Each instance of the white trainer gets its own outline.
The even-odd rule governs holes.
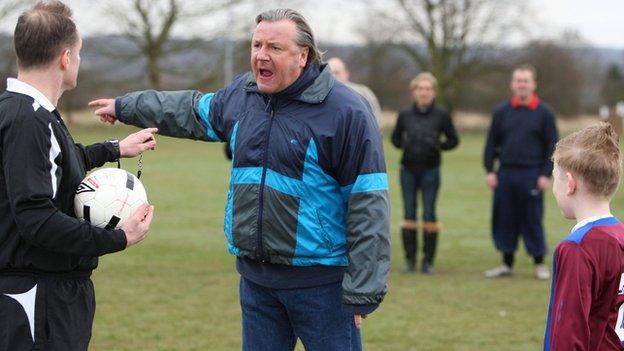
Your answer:
[[[535,275],[536,279],[541,280],[547,280],[551,277],[549,269],[545,264],[539,264],[535,266]]]
[[[512,268],[504,264],[491,269],[484,272],[486,278],[495,278],[511,276],[513,274],[513,270]]]

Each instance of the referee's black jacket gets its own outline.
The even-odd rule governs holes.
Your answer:
[[[98,256],[122,250],[126,247],[125,233],[121,230],[107,230],[94,227],[88,223],[75,218],[74,207],[74,193],[88,170],[117,159],[119,154],[111,143],[100,143],[85,147],[75,143],[56,109],[44,95],[31,86],[15,79],[8,79],[6,92],[0,96],[0,273],[53,273],[88,274],[97,266]]]

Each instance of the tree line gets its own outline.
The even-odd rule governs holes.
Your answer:
[[[558,114],[568,116],[595,112],[600,105],[614,103],[624,99],[624,50],[605,58],[605,51],[593,48],[572,32],[550,40],[531,40],[529,35],[522,45],[510,43],[506,38],[525,34],[530,24],[525,14],[529,11],[527,1],[497,0],[388,0],[376,2],[360,2],[368,11],[358,31],[364,43],[356,45],[338,45],[320,42],[325,57],[340,56],[350,67],[352,80],[368,85],[377,95],[384,108],[399,109],[410,102],[407,86],[412,77],[422,71],[431,71],[439,81],[438,102],[452,109],[488,112],[499,102],[507,98],[510,69],[520,63],[532,63],[538,70],[538,93],[554,107]],[[249,70],[248,56],[254,14],[267,7],[303,5],[300,1],[221,0],[217,1],[145,0],[117,0],[101,8],[102,16],[113,19],[123,28],[119,34],[85,38],[79,88],[67,95],[62,102],[67,109],[83,108],[85,102],[94,96],[108,96],[135,89],[197,89],[207,91],[218,89],[235,75]],[[10,34],[0,36],[0,79],[16,74]],[[0,20],[14,17],[23,8],[33,2],[4,0],[0,7]],[[193,35],[192,30],[197,24],[215,22],[214,26]],[[174,35],[176,29],[188,35]]]

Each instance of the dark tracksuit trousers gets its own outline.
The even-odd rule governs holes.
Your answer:
[[[494,192],[492,224],[492,234],[496,248],[503,253],[505,264],[513,265],[513,255],[517,248],[518,240],[522,235],[528,253],[539,263],[546,253],[545,234],[542,226],[543,212],[543,193],[537,189],[537,181],[540,176],[550,177],[554,165],[550,159],[558,138],[554,114],[551,108],[539,100],[538,96],[534,96],[528,104],[523,105],[514,99],[502,104],[494,111],[492,120],[487,136],[484,153],[484,166],[487,172],[495,172],[495,162],[499,162],[498,177],[498,186]]]
[[[493,238],[497,249],[504,254],[513,254],[517,250],[518,240],[521,235],[527,251],[532,257],[543,257],[546,253],[545,235],[542,224],[543,214],[543,192],[537,189],[537,180],[540,174],[541,168],[502,167],[498,173],[498,186],[494,192],[492,226]]]

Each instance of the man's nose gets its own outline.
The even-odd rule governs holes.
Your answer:
[[[256,54],[257,59],[262,61],[266,61],[269,60],[269,57],[267,49],[264,47],[260,47],[262,48],[259,48]]]

